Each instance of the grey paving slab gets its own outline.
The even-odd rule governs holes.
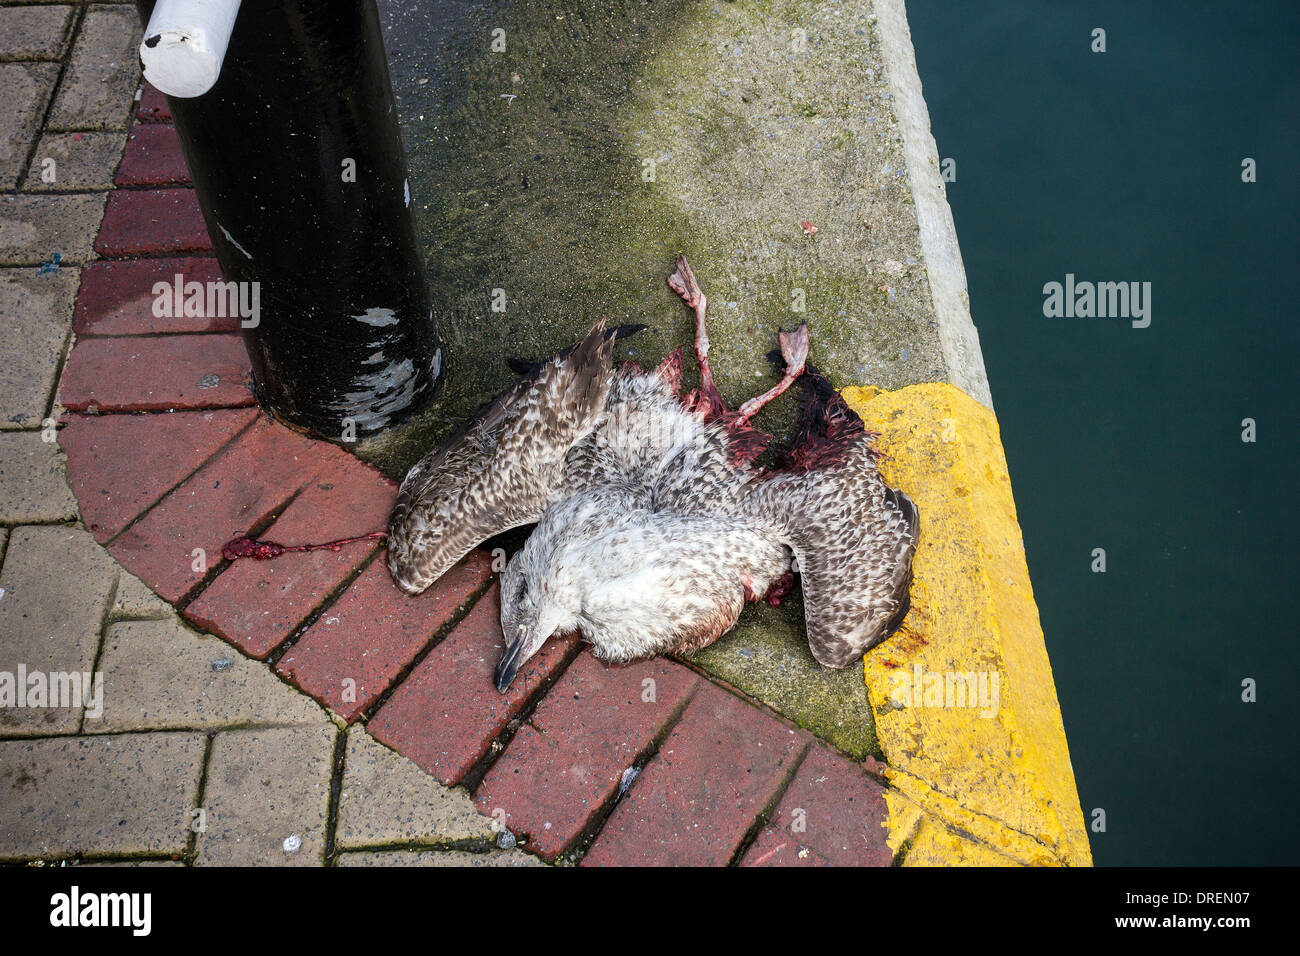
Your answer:
[[[71,330],[73,310],[80,277],[79,267],[67,267],[45,275],[38,275],[36,269],[0,269],[0,325],[6,332],[0,339],[0,428],[38,428],[50,411],[65,345]]]
[[[91,860],[80,863],[79,866],[104,868],[106,867],[141,868],[168,867],[177,867],[184,868],[185,864],[181,861],[148,859],[144,860],[107,860],[103,861]]]
[[[43,441],[41,433],[36,431],[22,432],[0,431],[0,522],[15,524],[30,522],[51,522],[74,518],[77,512],[76,501],[64,478],[64,458],[56,443]]]
[[[336,832],[336,844],[341,848],[399,843],[446,843],[471,839],[492,840],[491,819],[479,813],[469,795],[462,790],[444,787],[408,759],[377,742],[363,728],[354,726],[349,732]]]
[[[14,189],[25,166],[30,146],[34,141],[58,77],[58,65],[49,63],[0,63],[0,101],[6,105],[0,113],[0,189]]]
[[[109,736],[0,741],[0,859],[24,859],[85,853],[113,854],[182,853],[189,837],[188,824],[196,802],[205,738],[202,734],[152,733]]]
[[[40,138],[33,154],[32,163],[23,183],[23,190],[29,192],[70,192],[92,190],[107,190],[113,188],[113,179],[122,158],[127,134],[126,130],[47,133]]]
[[[403,850],[352,852],[340,854],[336,861],[336,866],[347,867],[545,867],[539,859],[516,849],[478,853],[460,851],[415,851]]]
[[[76,732],[86,703],[93,713],[95,686],[82,681],[76,706],[48,706],[54,702],[48,695],[39,707],[26,694],[16,694],[20,668],[28,686],[37,674],[50,685],[49,675],[88,674],[93,669],[102,621],[109,605],[118,571],[114,560],[82,529],[59,526],[31,526],[14,529],[0,577],[0,701],[4,701],[4,675],[13,675],[13,697],[0,707],[0,735],[8,737]],[[64,691],[72,691],[71,685],[58,678],[61,705]]]
[[[90,129],[125,129],[128,124],[135,91],[139,82],[138,51],[142,30],[133,5],[95,5],[88,8],[77,37],[47,124],[49,130]]]
[[[169,618],[174,613],[170,605],[153,593],[142,581],[123,569],[120,573],[117,590],[111,615],[115,619],[152,619]]]
[[[312,866],[322,864],[336,727],[324,719],[319,726],[281,729],[231,731],[219,733],[214,740],[205,793],[206,829],[198,835],[196,865]],[[286,849],[285,841],[296,837],[297,850]]]
[[[51,261],[54,253],[60,253],[62,263],[69,265],[83,264],[94,256],[93,245],[107,201],[107,194],[82,194],[78,195],[0,195],[0,265],[39,265]]]
[[[60,60],[66,51],[68,38],[75,8],[64,4],[38,6],[0,7],[0,60]]]
[[[102,718],[85,721],[84,732],[93,733],[138,729],[181,728],[213,728],[255,724],[306,724],[318,726],[327,716],[311,699],[279,680],[265,664],[245,657],[221,639],[191,630],[174,615],[163,620],[129,621],[109,626],[98,667],[104,676],[104,705]]]

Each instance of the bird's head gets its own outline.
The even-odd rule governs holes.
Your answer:
[[[581,602],[577,582],[565,568],[562,555],[535,532],[522,549],[510,558],[501,580],[501,624],[505,641],[505,650],[495,672],[495,685],[502,694],[506,691],[525,662],[538,652],[550,637],[576,629]]]

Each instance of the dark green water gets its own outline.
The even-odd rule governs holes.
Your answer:
[[[958,178],[948,187],[968,279],[1084,812],[1105,809],[1106,831],[1089,834],[1097,864],[1293,864],[1300,861],[1300,833],[1293,811],[1297,788],[1297,588],[1295,573],[1297,442],[1294,395],[1297,358],[1297,155],[1300,4],[996,3],[963,8],[933,0],[911,0],[907,10],[940,157],[954,158]],[[1124,319],[1043,317],[1043,285],[1069,273],[1081,280],[1151,282],[1151,325],[1140,330]],[[1258,681],[1258,703],[1241,702],[1245,678]],[[1089,50],[1095,27],[1106,29],[1107,53]],[[1256,159],[1258,182],[1242,183],[1244,157]],[[1094,548],[1105,548],[1107,571],[1091,572]],[[1244,418],[1257,422],[1257,442],[1242,442]]]

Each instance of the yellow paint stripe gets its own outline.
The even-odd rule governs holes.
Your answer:
[[[921,539],[914,561],[911,613],[899,632],[865,656],[864,670],[879,741],[890,767],[890,845],[910,845],[904,862],[993,863],[1091,865],[1091,857],[1049,661],[1034,599],[996,418],[991,411],[949,384],[922,384],[891,392],[854,388],[844,389],[845,399],[880,436],[876,445],[889,455],[880,465],[885,481],[909,494],[921,513]]]

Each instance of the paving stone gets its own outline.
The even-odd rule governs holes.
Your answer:
[[[127,126],[139,77],[139,47],[142,29],[133,6],[93,4],[89,7],[81,26],[47,125],[52,130],[87,129],[118,129]]]
[[[105,194],[79,194],[75,195],[40,195],[0,196],[0,265],[39,265],[50,262],[55,252],[60,253],[62,265],[76,265],[84,263],[92,257],[92,240],[98,230],[107,199]]]
[[[66,453],[69,482],[79,502],[83,520],[98,542],[108,541],[170,489],[192,473],[258,417],[256,409],[231,409],[148,415],[72,415],[59,433],[59,441]]]
[[[495,737],[501,734],[536,690],[559,668],[576,645],[576,637],[553,639],[522,668],[505,695],[496,691],[492,675],[505,645],[499,623],[499,586],[495,583],[451,633],[414,670],[367,723],[367,728],[378,740],[406,756],[446,785],[456,784],[488,751]]]
[[[201,733],[147,733],[104,736],[0,741],[0,824],[0,859],[21,859],[88,853],[110,854],[181,853],[186,849],[192,809],[196,806],[205,739]]]
[[[104,680],[104,709],[100,719],[85,718],[84,733],[102,733],[136,729],[211,728],[256,724],[274,725],[319,724],[324,714],[318,706],[277,679],[264,665],[241,655],[215,636],[196,634],[174,617],[165,620],[120,622],[109,627],[99,664]]]
[[[177,275],[181,276],[182,289],[191,282],[207,283],[223,281],[217,260],[209,257],[179,257],[120,261],[103,260],[92,263],[84,268],[74,316],[75,329],[78,335],[143,335],[148,334],[222,331],[233,332],[240,329],[240,318],[236,315],[207,314],[205,293],[203,315],[154,315],[156,283],[165,283],[174,288]],[[224,307],[214,299],[215,312],[225,311]]]
[[[477,807],[489,816],[503,810],[505,824],[514,834],[527,836],[529,847],[550,861],[564,851],[616,794],[625,770],[632,766],[678,713],[699,682],[693,671],[661,658],[617,668],[605,666],[587,651],[572,664],[490,770],[476,794]]]
[[[322,865],[336,728],[324,718],[318,726],[219,732],[213,742],[205,792],[206,828],[198,837],[196,865],[236,866],[307,866]],[[296,851],[285,850],[284,841],[295,836],[301,843]]]
[[[118,584],[110,616],[116,620],[127,619],[133,620],[170,618],[174,613],[170,605],[158,598],[145,584],[125,570],[120,570]]]
[[[7,7],[0,11],[0,60],[60,60],[66,51],[69,29],[75,8],[67,5]]]
[[[336,860],[336,866],[345,867],[523,867],[546,866],[540,859],[515,849],[504,851],[494,851],[487,853],[478,853],[448,850],[444,851],[430,850],[420,851],[400,850],[341,853]]]
[[[138,123],[172,123],[170,108],[165,95],[155,88],[146,80],[141,81],[141,97],[136,117]]]
[[[122,156],[124,135],[121,131],[93,132],[46,133],[42,136],[33,154],[32,163],[24,180],[23,189],[28,192],[70,192],[112,189],[115,171]]]
[[[205,578],[208,570],[220,563],[222,545],[237,534],[264,523],[328,461],[330,445],[314,442],[262,417],[230,443],[213,459],[159,502],[151,511],[117,537],[108,548],[122,564],[168,602],[175,603]],[[206,569],[196,571],[194,549],[203,549]]]
[[[71,327],[72,305],[77,288],[79,269],[67,268],[41,277],[32,269],[0,269],[0,321],[5,331],[0,347],[0,427],[39,428],[49,411],[66,340]]]
[[[116,190],[110,193],[102,228],[94,242],[94,251],[104,257],[127,257],[153,254],[172,255],[190,253],[212,253],[213,247],[194,191],[185,187],[153,190]]]
[[[241,337],[231,334],[206,335],[136,336],[117,338],[88,338],[78,341],[70,355],[61,385],[59,400],[68,409],[82,411],[94,406],[100,411],[157,411],[250,406],[256,403],[250,385],[250,365]]]
[[[486,551],[476,549],[419,596],[409,597],[393,584],[384,561],[375,561],[278,662],[277,669],[295,684],[349,721],[356,719],[392,683],[436,633],[491,576],[490,557]]]
[[[168,860],[142,859],[140,860],[108,860],[100,861],[92,860],[75,864],[79,867],[114,867],[137,868],[172,867],[185,868],[185,864],[179,861],[167,859]]]
[[[35,139],[48,102],[58,78],[58,65],[42,63],[2,63],[0,67],[0,101],[6,105],[0,113],[0,189],[14,189],[25,166],[29,147]]]
[[[0,521],[12,524],[61,521],[76,517],[77,506],[64,475],[63,458],[56,443],[43,441],[41,432],[18,432],[0,431]]]
[[[581,865],[617,865],[726,866],[758,816],[775,796],[809,737],[791,730],[752,705],[710,684],[702,684],[677,725],[610,816]]]
[[[463,790],[447,788],[420,770],[414,763],[374,740],[363,728],[353,726],[349,731],[344,774],[340,795],[335,844],[341,848],[414,843],[448,843],[467,840],[494,840],[492,820],[476,811],[473,800]]]
[[[377,541],[351,543],[335,553],[327,550],[285,554],[273,561],[242,560],[232,563],[185,611],[185,615],[203,629],[216,633],[255,657],[263,657],[282,643],[381,546]],[[383,528],[396,496],[396,486],[380,473],[340,451],[261,537],[285,544],[323,542],[361,535]],[[338,632],[337,626],[327,626],[325,632]]]
[[[118,573],[117,565],[82,529],[61,526],[31,526],[14,529],[0,578],[0,672],[16,675],[21,664],[28,673],[88,673],[93,670],[102,622],[110,603]],[[24,707],[0,706],[0,734],[7,736],[76,732],[81,719],[82,707]]]
[[[169,124],[138,124],[130,131],[122,161],[116,176],[117,186],[128,187],[186,185],[192,181],[176,130]]]
[[[742,866],[791,866],[808,865],[859,866],[889,866],[894,856],[886,841],[887,832],[882,825],[888,814],[882,786],[864,774],[854,762],[814,744],[773,812],[769,825],[763,829],[742,860]]]

